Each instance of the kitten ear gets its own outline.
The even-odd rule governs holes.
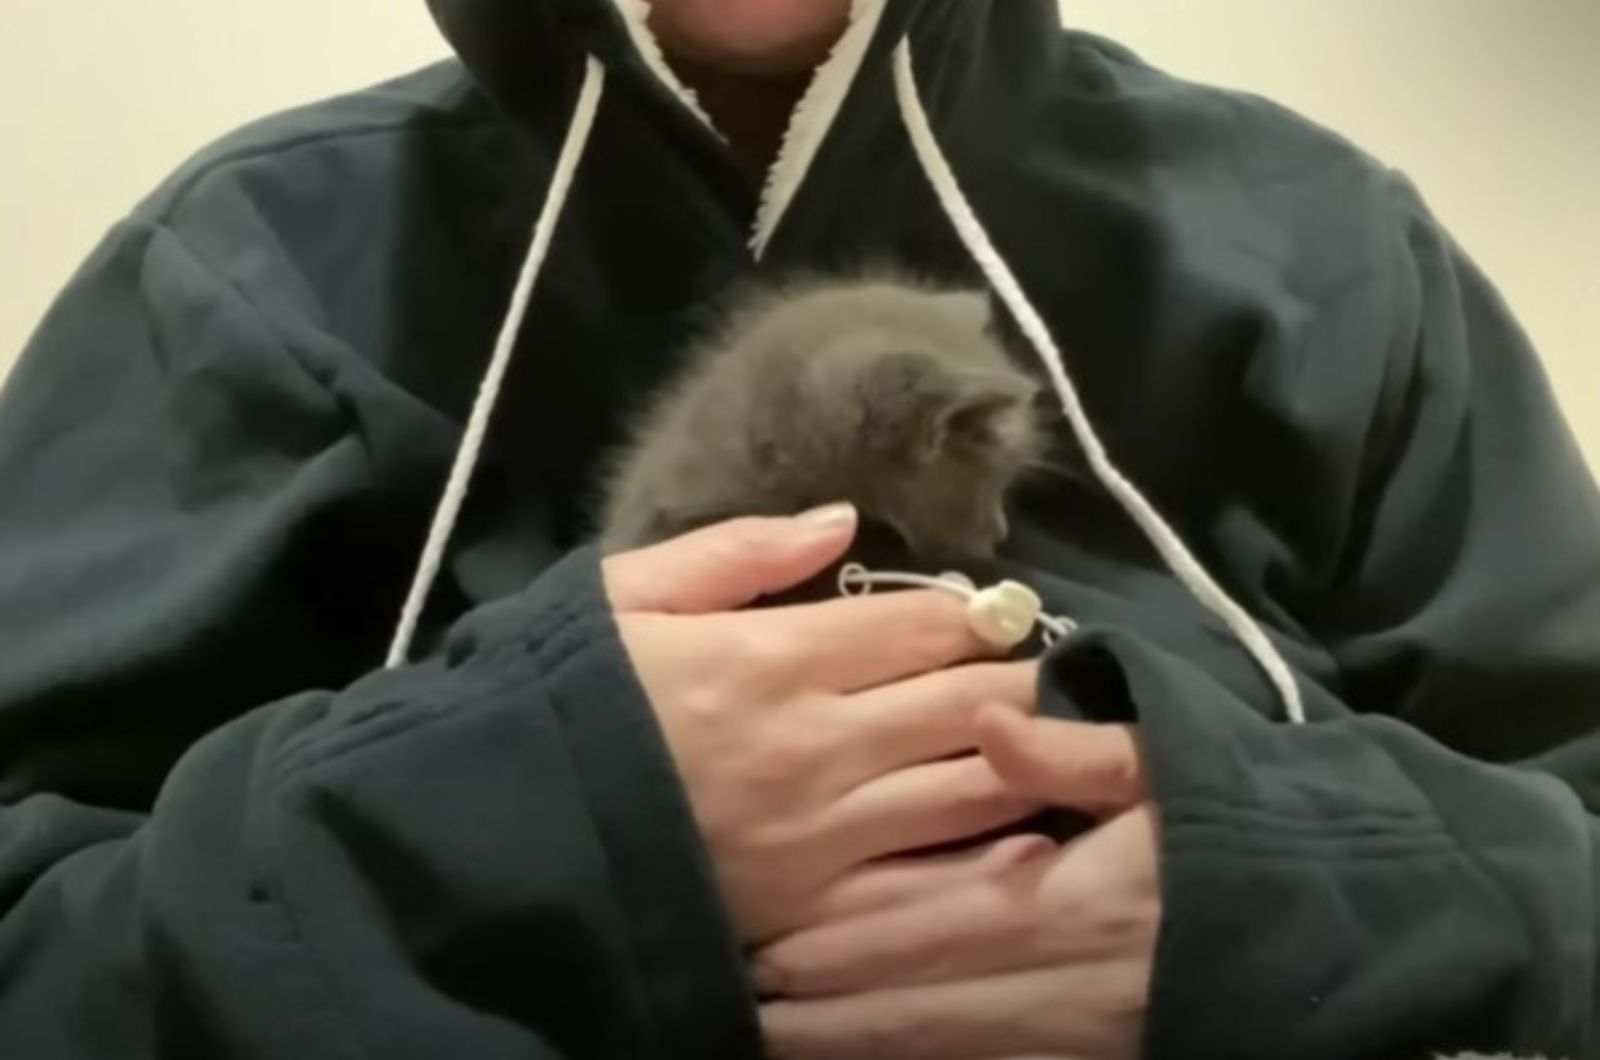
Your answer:
[[[1028,344],[1020,326],[998,295],[986,289],[939,292],[934,296],[939,302],[943,311],[953,319],[963,322],[980,330],[993,338],[1009,351],[1028,349]]]
[[[1024,379],[1009,374],[973,372],[955,377],[955,389],[935,411],[928,428],[926,443],[928,457],[933,458],[952,451],[970,452],[1022,443],[1028,428],[1029,410],[1037,392],[1036,386]]]
[[[936,292],[932,295],[941,311],[953,319],[983,331],[991,331],[995,322],[994,306],[987,290],[953,290]]]

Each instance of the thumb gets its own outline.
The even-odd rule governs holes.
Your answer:
[[[979,749],[997,775],[1012,793],[1098,816],[1114,816],[1135,806],[1148,797],[1142,755],[1131,726],[1081,723],[1025,716],[1003,706],[987,707],[976,719]]]
[[[608,557],[602,566],[608,593],[616,610],[698,614],[739,609],[761,597],[786,590],[815,576],[842,557],[854,539],[859,519],[855,506],[840,503],[788,518],[746,518],[714,525],[648,548]]]

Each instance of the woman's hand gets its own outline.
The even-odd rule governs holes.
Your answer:
[[[1066,846],[1028,856],[1006,870],[889,908],[805,930],[769,946],[756,960],[756,979],[763,990],[779,997],[761,1012],[770,1057],[778,1060],[988,1060],[1024,1056],[1072,1057],[1076,1060],[1130,1060],[1139,1054],[1160,912],[1157,864],[1157,816],[1146,794],[1141,760],[1132,729],[1021,718],[1010,712],[985,712],[980,723],[982,752],[1016,794],[1102,815],[1106,822]]]
[[[864,912],[1005,869],[1041,846],[1036,837],[1018,837],[957,854],[911,860],[896,854],[980,835],[1025,818],[1040,808],[1036,797],[1008,791],[976,749],[976,717],[986,705],[1021,714],[1033,710],[1036,667],[983,661],[987,649],[970,631],[961,602],[939,593],[895,593],[799,606],[739,611],[756,600],[802,583],[838,560],[855,536],[855,512],[846,506],[792,519],[745,520],[713,527],[656,547],[606,559],[605,578],[626,649],[659,718],[737,926],[746,940],[757,944],[817,922]]]

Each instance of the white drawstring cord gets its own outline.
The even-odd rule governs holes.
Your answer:
[[[1052,646],[1076,631],[1076,624],[1067,619],[1044,613],[1042,599],[1031,589],[1021,583],[1008,580],[980,590],[963,573],[947,572],[936,577],[911,572],[870,570],[861,564],[854,563],[843,566],[838,577],[839,592],[845,596],[866,595],[879,586],[895,586],[940,591],[966,599],[968,621],[974,633],[998,649],[1009,650],[1023,643],[1038,629],[1046,646]]]
[[[454,530],[485,441],[488,427],[537,282],[595,122],[606,81],[604,67],[593,56],[587,58],[583,85],[513,295],[441,496],[384,665],[390,669],[406,663],[420,617],[442,564],[445,551]]]
[[[1018,323],[1046,369],[1078,443],[1096,477],[1136,523],[1176,577],[1201,604],[1222,620],[1268,677],[1292,723],[1307,721],[1299,689],[1287,663],[1253,617],[1216,582],[1158,511],[1115,466],[1089,420],[1048,328],[995,246],[960,187],[958,179],[938,143],[917,88],[909,41],[903,39],[895,49],[894,70],[899,110],[918,159],[945,212],[967,250]]]

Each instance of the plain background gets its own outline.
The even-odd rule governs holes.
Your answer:
[[[1065,0],[1068,22],[1119,39],[1173,73],[1269,95],[1346,134],[1412,176],[1453,231],[1498,282],[1537,343],[1591,460],[1600,467],[1600,102],[1600,0],[1337,0]],[[252,117],[396,74],[445,54],[420,0],[0,0],[0,374],[4,371],[55,292],[108,225],[198,146]]]

